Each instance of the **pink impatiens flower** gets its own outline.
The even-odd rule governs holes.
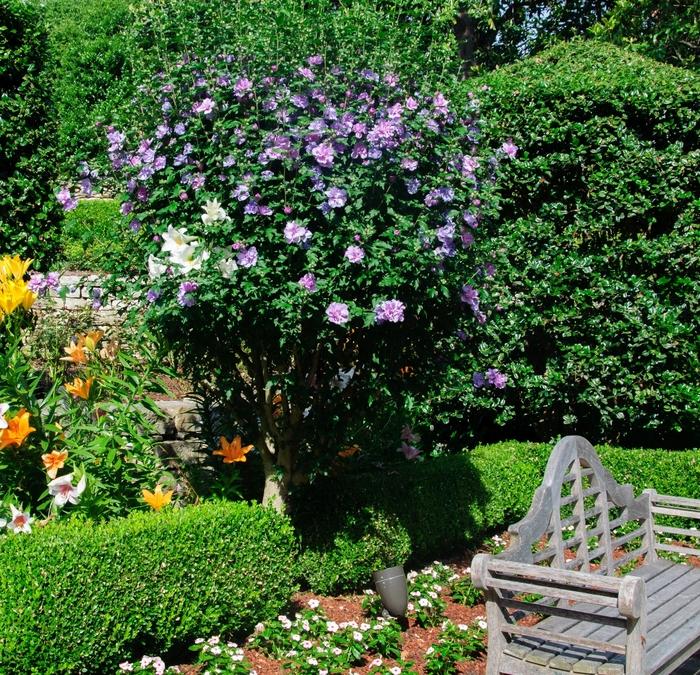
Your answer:
[[[354,264],[360,262],[364,259],[365,255],[364,251],[361,247],[354,245],[347,247],[344,256],[349,262]]]

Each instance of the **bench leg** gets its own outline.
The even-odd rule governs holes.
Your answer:
[[[506,645],[506,639],[504,635],[500,630],[500,626],[504,620],[503,614],[497,603],[496,591],[493,589],[486,590],[486,617],[488,628],[488,641],[487,664],[486,675],[500,675],[500,666],[504,649]]]
[[[625,673],[631,675],[640,675],[645,673],[644,664],[645,658],[646,630],[646,616],[644,612],[641,617],[636,619],[628,618],[627,625],[627,635],[625,661]]]

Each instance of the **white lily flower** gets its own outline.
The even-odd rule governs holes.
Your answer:
[[[56,506],[60,507],[64,506],[67,502],[77,505],[81,495],[84,491],[86,486],[86,478],[84,474],[80,480],[76,487],[72,486],[73,473],[71,473],[52,480],[48,485],[49,494],[53,496]]]
[[[0,429],[4,429],[8,427],[8,423],[4,416],[8,412],[10,405],[6,403],[2,403],[0,406]]]
[[[151,254],[148,259],[148,273],[150,278],[154,279],[158,278],[167,271],[168,266],[160,261]]]
[[[193,246],[186,246],[171,253],[170,262],[179,268],[176,272],[183,274],[187,274],[192,271],[201,269],[202,263],[210,257],[210,253],[206,250],[201,252],[199,255],[195,255],[195,250]]]
[[[234,272],[239,268],[234,258],[224,258],[218,262],[218,267],[222,275],[226,279],[231,279]]]
[[[208,200],[203,208],[204,212],[201,217],[202,221],[205,225],[210,225],[218,221],[223,221],[228,219],[228,217],[218,200],[214,199],[215,200]]]
[[[12,518],[6,525],[6,527],[16,533],[22,532],[27,533],[31,533],[31,524],[35,518],[30,517],[29,512],[23,512],[15,507],[14,505],[10,505]]]
[[[195,237],[186,234],[187,230],[184,228],[178,229],[170,225],[165,233],[161,235],[163,240],[162,251],[173,253],[179,249],[187,246],[196,247],[198,244]]]

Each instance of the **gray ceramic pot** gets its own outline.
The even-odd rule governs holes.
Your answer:
[[[383,606],[392,617],[403,617],[406,613],[408,602],[408,598],[407,579],[402,566],[396,566],[379,571],[373,572],[373,578],[377,592],[379,593]]]

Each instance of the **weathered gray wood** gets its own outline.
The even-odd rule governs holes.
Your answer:
[[[700,570],[658,559],[655,550],[666,550],[685,554],[700,553],[699,549],[658,543],[656,533],[690,537],[700,536],[697,531],[654,523],[654,515],[700,519],[700,500],[662,495],[650,489],[635,499],[631,486],[618,484],[601,464],[592,446],[582,436],[562,438],[550,456],[542,483],[536,491],[527,517],[509,528],[512,543],[499,557],[477,556],[472,567],[475,586],[486,589],[489,630],[488,673],[506,672],[521,675],[545,672],[595,673],[601,675],[668,673],[700,647]],[[522,626],[513,622],[524,612],[536,612],[549,616],[534,626]],[[625,577],[613,577],[613,572],[638,557],[645,563]],[[512,596],[521,593],[537,593],[557,603],[527,602]],[[617,535],[617,528],[631,521],[638,524],[634,531]],[[562,530],[574,526],[574,536],[564,540]],[[641,539],[639,547],[619,555],[620,549],[634,544]],[[536,566],[533,562],[549,562],[552,567]],[[597,542],[589,551],[588,542],[595,536]],[[544,548],[536,550],[543,537],[547,537]],[[598,569],[591,569],[592,561],[601,561]]]
[[[689,507],[690,509],[700,510],[700,499],[681,497],[659,494],[653,491],[653,502],[656,504],[666,503]]]
[[[672,552],[683,555],[700,555],[700,549],[695,548],[688,546],[680,546],[658,543],[656,545],[656,549],[665,551]]]

